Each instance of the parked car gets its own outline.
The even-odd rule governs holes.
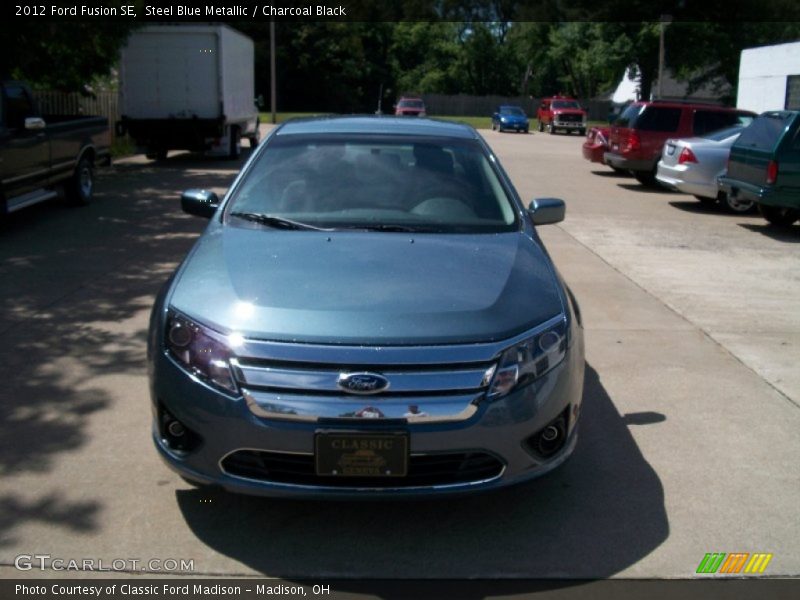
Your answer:
[[[718,177],[724,173],[731,147],[744,128],[741,124],[697,137],[685,139],[671,139],[666,142],[658,166],[656,179],[666,187],[692,195],[705,204],[713,205],[719,202],[733,212],[740,213],[748,212],[754,208],[754,201],[737,198],[731,198],[725,193],[718,189]]]
[[[720,189],[733,199],[744,201],[755,201],[762,216],[772,224],[782,226],[790,225],[800,218],[800,111],[769,111],[760,115],[741,134],[731,148],[726,174],[719,178]]]
[[[636,102],[627,107],[611,127],[609,149],[604,156],[606,163],[613,167],[631,171],[636,179],[644,185],[655,185],[657,165],[661,157],[662,150],[667,139],[693,137],[734,125],[748,125],[756,115],[752,112],[712,105],[686,102],[657,102]]]
[[[538,129],[541,133],[546,128],[552,135],[559,129],[568,133],[576,131],[582,136],[586,134],[587,120],[587,113],[581,107],[576,99],[560,95],[548,98],[543,98],[537,111]]]
[[[535,228],[564,219],[563,201],[537,198],[526,208],[486,143],[473,128],[462,124],[372,116],[293,120],[276,128],[256,152],[221,202],[212,192],[193,190],[181,196],[185,212],[210,218],[208,228],[158,296],[151,317],[148,356],[155,445],[166,463],[187,479],[243,493],[310,497],[448,494],[492,489],[537,477],[564,462],[575,446],[582,399],[584,351],[580,311],[544,248]]]
[[[502,133],[505,130],[510,130],[527,133],[529,132],[529,120],[523,109],[519,106],[507,105],[497,106],[492,116],[492,130],[497,130]]]
[[[144,147],[148,158],[160,160],[165,159],[169,150],[188,150],[236,159],[241,153],[241,139],[248,139],[251,147],[255,147],[260,139],[258,110],[255,104],[254,43],[249,37],[226,25],[177,24],[159,25],[134,29],[121,53],[120,68],[120,106],[121,118],[117,125],[118,134],[129,134],[139,146]]]
[[[1,97],[0,112],[0,216],[56,197],[62,187],[68,200],[74,204],[87,204],[92,198],[94,190],[94,170],[96,165],[108,164],[110,160],[110,136],[107,119],[103,117],[85,117],[41,114],[27,85],[16,81],[6,81],[0,84]]]
[[[415,97],[401,97],[395,106],[395,116],[411,116],[422,117],[426,116],[426,110],[424,102],[421,98]]]

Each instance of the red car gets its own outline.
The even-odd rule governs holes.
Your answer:
[[[424,103],[422,99],[417,97],[401,97],[395,106],[395,116],[417,116],[422,117],[426,116],[426,111]]]
[[[657,166],[664,145],[667,139],[699,136],[705,133],[738,124],[747,125],[755,117],[755,113],[715,105],[681,102],[654,101],[650,102],[637,102],[629,105],[611,127],[608,151],[604,153],[605,163],[615,169],[631,171],[639,182],[646,185],[654,185]]]
[[[608,140],[610,131],[610,127],[591,127],[588,132],[582,148],[583,157],[591,162],[605,164],[604,158],[604,154],[608,149]]]

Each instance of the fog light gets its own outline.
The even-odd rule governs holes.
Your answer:
[[[187,427],[162,406],[160,404],[159,409],[159,428],[162,444],[174,452],[179,453],[190,452],[199,446],[202,438]]]

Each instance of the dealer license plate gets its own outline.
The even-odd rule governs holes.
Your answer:
[[[408,434],[403,432],[372,434],[345,432],[318,432],[315,437],[315,462],[317,475],[339,477],[402,477],[407,474],[408,462]]]

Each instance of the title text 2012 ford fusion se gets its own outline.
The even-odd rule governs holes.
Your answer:
[[[526,209],[490,148],[470,126],[423,119],[414,122],[392,117],[342,117],[293,121],[276,128],[251,157],[221,203],[214,193],[195,189],[182,194],[184,211],[210,218],[209,226],[159,295],[152,314],[148,348],[155,445],[166,462],[187,480],[245,493],[297,497],[353,497],[446,494],[491,489],[528,480],[561,465],[575,447],[584,375],[583,335],[578,306],[553,265],[533,226],[563,220],[564,202],[554,199],[534,199]]]

